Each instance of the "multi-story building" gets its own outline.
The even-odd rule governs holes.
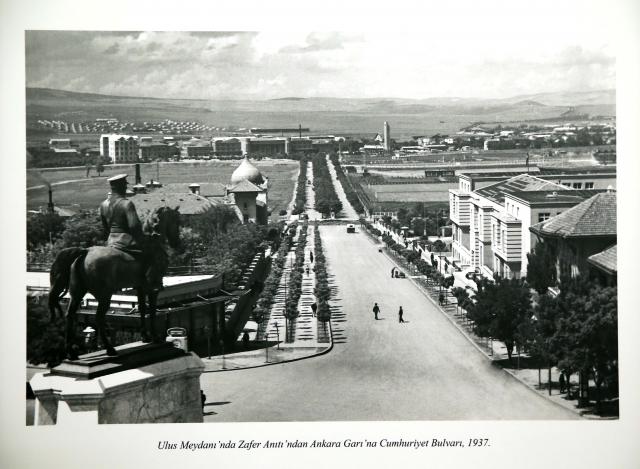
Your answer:
[[[160,143],[154,144],[141,144],[139,147],[139,159],[142,161],[151,161],[157,159],[167,159],[175,157],[179,153],[178,149],[174,146]]]
[[[103,134],[100,138],[100,155],[111,159],[115,163],[134,162],[138,161],[138,137],[134,136],[115,134]]]
[[[283,137],[265,137],[253,138],[253,137],[247,140],[247,149],[246,154],[253,154],[258,153],[264,155],[269,155],[286,154],[286,143],[287,139]]]
[[[561,184],[543,179],[540,175],[522,174],[507,178],[505,173],[495,173],[491,176],[486,175],[475,178],[464,175],[459,176],[459,189],[450,189],[450,216],[453,236],[452,255],[454,263],[461,267],[471,267],[479,269],[485,275],[490,277],[496,274],[501,276],[518,277],[526,275],[527,255],[536,244],[529,232],[529,227],[550,217],[555,216],[572,207],[595,194],[598,190],[576,190]],[[487,185],[481,185],[487,177],[497,178],[503,177],[506,179]]]
[[[216,156],[234,156],[243,154],[242,143],[240,139],[233,137],[229,138],[224,136],[223,138],[215,138],[212,140],[213,154]]]
[[[308,154],[314,152],[314,141],[307,137],[293,137],[287,139],[285,149],[286,154],[292,154],[299,153]]]

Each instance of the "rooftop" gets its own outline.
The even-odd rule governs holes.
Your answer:
[[[608,192],[599,193],[558,215],[535,225],[530,228],[533,232],[548,236],[571,237],[604,236],[616,236],[617,230],[616,192]]]
[[[231,193],[258,193],[264,191],[248,180],[243,180],[228,190]]]
[[[161,190],[146,194],[138,194],[131,197],[141,218],[145,217],[150,212],[159,207],[166,206],[173,208],[177,207],[181,215],[193,215],[205,213],[215,205],[205,197],[188,192],[186,188],[179,192],[168,192],[166,187]]]
[[[476,190],[475,193],[496,203],[502,204],[504,195],[516,192],[543,191],[564,191],[569,190],[567,187],[532,176],[528,174],[522,174],[512,177],[506,180]]]
[[[532,204],[543,204],[548,205],[553,204],[568,205],[574,205],[579,203],[598,193],[604,192],[604,189],[595,189],[591,190],[567,190],[559,192],[555,190],[551,191],[516,191],[509,194],[511,196]]]
[[[601,252],[593,255],[588,258],[588,262],[600,269],[610,274],[614,274],[617,273],[617,245],[614,245]]]
[[[195,182],[191,184],[199,184],[199,195],[205,197],[224,197],[226,194],[226,187],[223,183],[199,182]],[[183,183],[168,183],[161,189],[158,190],[163,193],[186,193],[191,190],[189,188],[190,185]]]

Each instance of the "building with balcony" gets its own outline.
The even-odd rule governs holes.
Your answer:
[[[450,215],[453,236],[452,255],[455,264],[462,268],[469,267],[480,270],[486,276],[498,275],[517,278],[526,275],[527,255],[535,245],[536,240],[528,230],[531,226],[563,212],[601,191],[597,189],[579,190],[529,174],[521,174],[509,177],[507,173],[494,173],[475,177],[471,175],[460,175],[458,189],[449,189]],[[486,178],[494,179],[506,178],[500,181],[485,185]]]

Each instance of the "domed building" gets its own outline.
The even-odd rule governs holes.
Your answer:
[[[230,184],[227,188],[227,194],[237,209],[239,216],[241,216],[243,223],[251,222],[266,225],[268,221],[268,179],[264,177],[257,167],[252,164],[246,156],[232,174]]]

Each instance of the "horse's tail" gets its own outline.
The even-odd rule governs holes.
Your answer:
[[[69,286],[71,266],[76,259],[85,257],[88,251],[87,249],[74,247],[70,247],[60,251],[50,269],[50,287],[48,300],[51,319],[55,319],[56,309],[62,316],[62,310],[59,303],[60,299],[67,293]]]

